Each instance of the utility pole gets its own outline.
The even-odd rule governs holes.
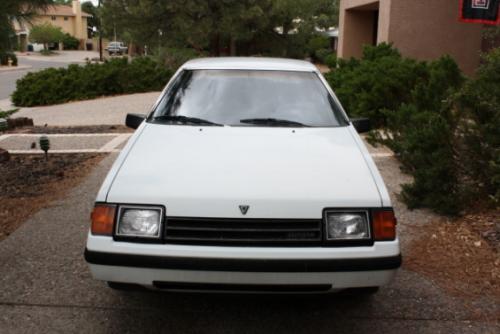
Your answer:
[[[99,16],[98,20],[99,24],[99,57],[101,63],[103,60],[102,41],[102,26],[100,9],[101,5],[101,0],[99,0],[98,3],[98,8]]]
[[[161,42],[163,33],[161,29],[158,29],[159,39],[158,51],[158,55],[162,54],[161,53]]]

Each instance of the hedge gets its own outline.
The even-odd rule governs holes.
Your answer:
[[[6,66],[7,64],[8,66],[8,60],[11,59],[12,61],[12,66],[17,66],[18,64],[17,56],[12,52],[0,50],[0,65]]]
[[[76,38],[67,33],[65,33],[63,39],[62,38],[63,48],[65,50],[77,50],[80,44],[79,40]]]
[[[466,83],[456,97],[455,102],[460,113],[460,117],[457,129],[457,135],[460,140],[459,161],[459,169],[464,175],[464,192],[466,197],[474,199],[477,194],[486,194],[492,203],[498,207],[500,203],[500,47],[483,56],[483,61],[474,78]]]
[[[12,100],[16,106],[31,106],[56,104],[70,101],[90,99],[102,96],[143,92],[161,90],[166,84],[173,73],[171,69],[160,65],[149,57],[140,57],[128,62],[127,58],[112,59],[101,64],[95,64],[89,63],[83,66],[71,64],[66,68],[51,68],[36,72],[32,72],[17,81],[16,89],[12,96]]]
[[[473,207],[478,203],[499,206],[500,200],[500,49],[496,49],[486,56],[474,80],[465,78],[452,57],[446,56],[432,62],[421,62],[402,57],[391,45],[383,44],[376,47],[366,47],[361,59],[338,60],[338,67],[333,67],[327,77],[349,114],[369,117],[378,128],[369,135],[372,142],[387,145],[395,152],[402,165],[403,170],[413,176],[413,182],[403,185],[400,197],[410,208],[427,207],[439,213],[453,215],[461,213],[464,209]]]
[[[348,60],[340,59],[332,65],[337,65],[325,76],[346,109],[353,116],[367,116],[378,126],[385,124],[385,117],[382,110],[389,109],[396,109],[403,103],[409,101],[411,97],[410,92],[414,86],[425,78],[426,74],[425,65],[414,60],[402,57],[398,51],[387,44],[383,43],[375,47],[371,46],[365,47],[361,60],[352,58]]]

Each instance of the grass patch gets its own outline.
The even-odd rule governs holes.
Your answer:
[[[0,110],[0,118],[7,118],[19,110],[19,109],[15,108],[17,109],[13,109],[5,111]]]

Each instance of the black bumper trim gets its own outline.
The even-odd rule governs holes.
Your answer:
[[[88,263],[100,265],[161,269],[205,271],[253,272],[345,272],[387,270],[397,269],[401,266],[402,260],[401,255],[386,257],[370,258],[348,259],[315,259],[311,260],[293,259],[216,259],[154,256],[122,254],[90,251],[85,249],[85,259]]]
[[[153,286],[159,289],[170,290],[204,291],[218,291],[241,292],[291,292],[289,293],[298,292],[325,292],[332,289],[332,284],[250,284],[235,284],[231,283],[227,284],[223,283],[202,283],[180,282],[175,282],[153,281]]]

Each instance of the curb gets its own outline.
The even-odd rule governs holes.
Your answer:
[[[30,65],[21,65],[19,66],[14,66],[0,67],[0,73],[4,72],[19,71],[30,69],[33,67]]]

